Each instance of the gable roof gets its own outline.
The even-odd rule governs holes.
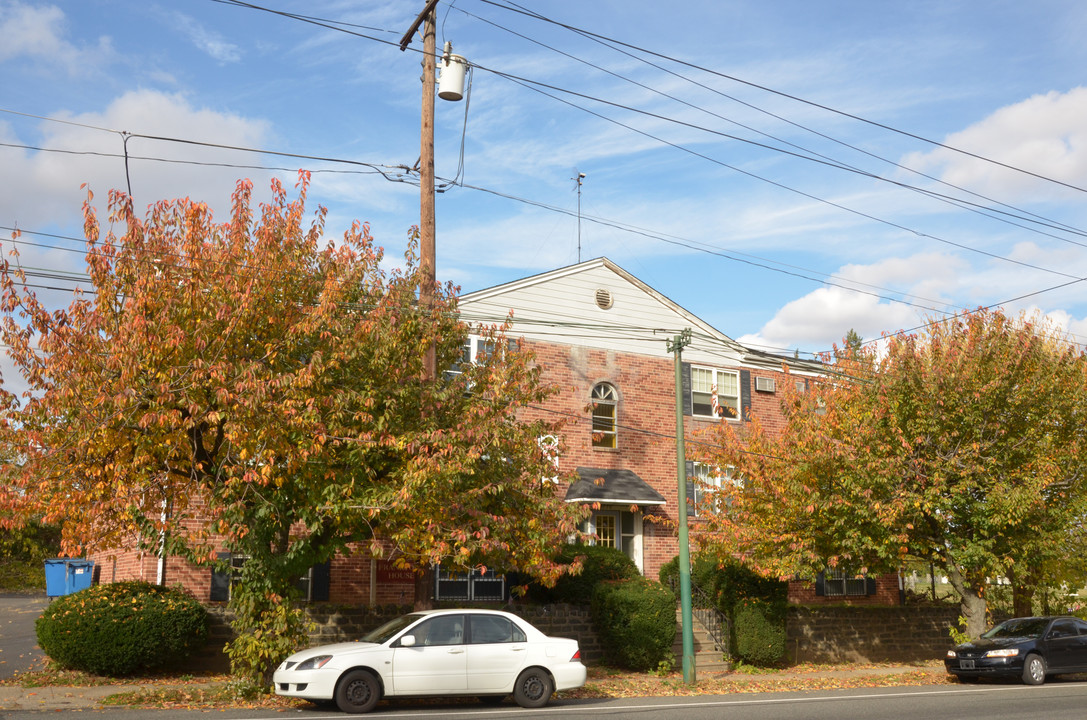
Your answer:
[[[502,322],[512,313],[514,335],[533,340],[584,346],[656,356],[668,355],[668,343],[686,329],[692,330],[691,343],[683,351],[684,361],[715,365],[742,365],[780,371],[783,363],[803,372],[820,372],[818,363],[768,354],[745,347],[608,259],[601,257],[462,295],[458,300],[462,318],[469,323],[493,324]]]
[[[508,311],[513,313],[514,334],[529,338],[657,355],[665,355],[667,341],[689,327],[695,337],[692,348],[702,344],[718,357],[723,353],[735,363],[743,351],[742,346],[709,324],[606,258],[598,258],[463,295],[458,301],[462,316],[468,322],[496,323],[504,320]]]

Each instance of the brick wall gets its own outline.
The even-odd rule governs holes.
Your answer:
[[[839,606],[790,606],[787,615],[787,653],[791,663],[882,662],[911,662],[942,659],[947,649],[953,646],[949,633],[949,628],[958,627],[959,608],[931,607]]]
[[[875,577],[876,591],[874,595],[844,597],[840,596],[817,596],[814,583],[803,581],[789,581],[787,594],[789,603],[796,605],[842,604],[854,606],[859,605],[901,605],[898,574],[890,573]]]
[[[958,625],[959,609],[950,607],[918,607],[840,606],[790,606],[787,615],[787,655],[790,663],[893,662],[916,662],[942,659],[946,650],[953,646],[948,630]],[[409,611],[411,607],[394,605],[372,606],[327,603],[306,606],[307,614],[317,627],[310,637],[310,645],[317,645],[354,640],[386,621]],[[520,616],[548,635],[577,639],[584,662],[592,665],[601,661],[602,653],[588,606],[559,604],[540,606],[508,606],[504,609]],[[208,647],[197,660],[197,666],[205,668],[226,669],[229,665],[221,648],[232,636],[229,625],[231,614],[223,605],[210,606],[211,630]]]
[[[673,358],[664,352],[664,342],[660,356],[641,355],[558,343],[526,342],[526,347],[534,352],[545,381],[560,389],[539,408],[525,411],[525,420],[565,421],[560,471],[571,474],[578,466],[632,470],[665,498],[665,506],[643,506],[643,574],[652,579],[657,579],[660,567],[678,555],[677,472],[675,448],[675,391]],[[412,580],[402,581],[389,572],[375,575],[366,552],[335,558],[331,566],[329,599],[334,602],[387,604],[410,602],[415,589]],[[781,429],[780,400],[796,378],[780,371],[751,370],[751,410],[770,431]],[[593,386],[607,381],[617,390],[618,448],[593,448],[589,405]],[[156,580],[156,557],[133,551],[90,556],[98,563],[100,582],[131,579]],[[167,584],[181,584],[198,599],[209,599],[211,573],[207,567],[195,567],[172,557],[167,568]],[[685,417],[686,432],[690,436],[717,424],[715,420]],[[756,377],[773,377],[778,388],[774,394],[754,390]],[[690,527],[692,542],[697,542],[700,522],[692,517]],[[190,519],[187,524],[192,527],[201,520]],[[556,491],[565,494],[565,486]]]

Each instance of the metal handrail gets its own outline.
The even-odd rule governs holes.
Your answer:
[[[711,596],[691,579],[692,617],[699,622],[714,641],[715,648],[723,653],[728,654],[729,622],[728,617],[718,610]],[[677,578],[672,577],[669,583],[678,599]]]

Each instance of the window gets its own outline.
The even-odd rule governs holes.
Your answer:
[[[597,543],[603,547],[619,548],[620,544],[616,532],[617,519],[615,515],[611,514],[599,514],[596,519],[596,529]]]
[[[611,384],[601,383],[594,387],[592,393],[592,446],[596,447],[613,449],[617,447],[617,392]]]
[[[537,438],[537,444],[541,452],[546,459],[553,467],[556,475],[546,476],[542,479],[543,483],[557,484],[559,480],[558,474],[560,465],[559,460],[560,439],[554,435],[548,434]]]
[[[615,548],[621,550],[637,564],[640,562],[636,539],[640,532],[639,523],[634,513],[624,510],[603,510],[594,512],[591,516],[582,526],[582,531],[597,537],[591,544]]]
[[[722,483],[722,478],[718,468],[702,463],[694,462],[692,466],[692,472],[689,478],[691,482],[688,488],[689,503],[696,509],[707,502],[707,498],[712,499]]]
[[[875,594],[874,579],[856,576],[839,568],[829,568],[822,573],[817,580],[816,594],[828,597],[860,597]]]
[[[441,615],[421,623],[412,629],[410,634],[415,637],[415,644],[421,646],[441,646],[460,645],[464,644],[464,615]]]
[[[693,462],[688,462],[686,467],[687,475],[688,516],[694,516],[698,509],[707,505],[715,509],[719,509],[719,498],[717,494],[723,486],[729,485],[735,488],[743,488],[743,479],[736,475],[734,466],[727,466],[723,469],[703,463]],[[731,502],[731,498],[726,498],[726,502]]]
[[[1079,635],[1079,630],[1075,623],[1070,619],[1063,619],[1055,621],[1051,628],[1047,639],[1056,639],[1070,637],[1075,637]]]
[[[496,345],[494,340],[477,336],[471,335],[466,338],[457,361],[448,369],[443,374],[446,380],[450,380],[463,373],[468,366],[474,363],[486,363],[494,356]],[[516,351],[518,347],[516,340],[508,340],[507,347],[512,351]]]
[[[507,618],[488,615],[468,615],[470,630],[470,644],[486,644],[527,642],[527,637],[523,630]]]
[[[249,557],[222,552],[218,554],[218,559],[229,564],[229,572],[223,572],[213,569],[211,573],[209,600],[223,602],[230,600],[233,586],[241,581],[242,569]],[[299,594],[298,599],[309,602],[327,602],[329,598],[331,562],[327,562],[312,566],[306,573],[295,582],[295,587]]]
[[[739,372],[700,367],[691,367],[691,384],[693,412],[695,416],[738,419],[740,404]]]

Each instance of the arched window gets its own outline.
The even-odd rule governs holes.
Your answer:
[[[600,383],[592,389],[592,447],[617,448],[617,393],[614,387],[607,383]]]

